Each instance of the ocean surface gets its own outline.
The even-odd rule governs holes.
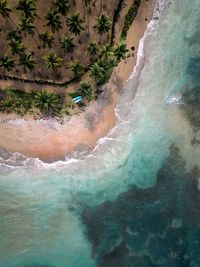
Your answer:
[[[106,137],[100,140],[94,151],[86,155],[50,164],[44,163],[37,159],[29,159],[17,153],[11,154],[2,149],[0,151],[0,267],[200,267],[200,130],[200,0],[167,0],[158,2],[153,17],[140,44],[137,64],[123,91],[116,109],[117,125]]]

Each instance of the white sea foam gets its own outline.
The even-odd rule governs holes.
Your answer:
[[[119,150],[121,140],[118,140],[120,135],[129,135],[128,128],[130,121],[128,115],[131,109],[137,89],[137,84],[143,68],[145,61],[146,55],[145,50],[146,44],[148,40],[156,29],[156,26],[159,22],[158,18],[160,13],[169,3],[169,1],[158,0],[155,8],[152,20],[148,23],[147,28],[143,37],[140,41],[138,50],[137,55],[137,63],[133,70],[124,87],[124,89],[119,102],[115,109],[115,114],[117,119],[116,126],[104,137],[99,139],[95,148],[89,154],[82,151],[80,156],[79,152],[75,152],[70,155],[70,157],[66,156],[64,161],[59,161],[51,163],[43,163],[40,159],[36,158],[28,158],[24,156],[19,153],[13,153],[8,160],[1,160],[1,164],[7,166],[24,167],[24,166],[28,167],[49,169],[58,169],[59,166],[63,170],[64,166],[68,167],[70,165],[79,164],[92,159],[93,158],[102,158],[101,162],[103,163],[102,155],[101,150],[105,154],[106,152],[110,153],[112,150],[115,151]],[[9,123],[13,124],[23,124],[28,123],[23,119],[19,119],[14,121],[10,121]],[[44,120],[39,120],[33,123],[40,124],[49,124]],[[108,157],[104,154],[104,160],[108,161]],[[112,160],[113,165],[115,160]],[[123,147],[120,152],[122,153]],[[51,123],[55,123],[52,120]]]
[[[172,96],[177,90],[169,90],[174,83],[185,71],[189,52],[188,43],[183,40],[183,32],[189,22],[195,20],[196,13],[195,8],[189,1],[175,0],[169,6],[170,10],[160,21],[159,27],[156,26],[159,20],[155,19],[155,29],[149,37],[148,45],[144,44],[144,59],[145,63],[141,76],[138,68],[138,74],[127,81],[126,89],[121,96],[116,112],[118,116],[117,124],[105,138],[100,139],[98,145],[91,153],[80,159],[70,159],[64,162],[60,161],[50,164],[35,160],[29,162],[30,166],[4,166],[6,175],[0,178],[2,216],[0,221],[2,230],[0,236],[2,247],[0,253],[5,262],[4,266],[11,266],[22,267],[32,262],[45,263],[59,267],[68,266],[72,267],[81,266],[92,267],[96,265],[91,262],[91,248],[83,235],[85,229],[81,228],[80,221],[76,213],[80,211],[77,206],[89,207],[105,203],[106,209],[108,201],[113,201],[123,192],[127,191],[130,186],[147,187],[154,185],[156,180],[156,174],[169,154],[169,147],[173,142],[181,148],[180,153],[187,163],[189,156],[193,164],[199,162],[199,146],[191,147],[190,139],[194,134],[189,124],[181,114],[178,105],[170,104],[166,105],[166,96]],[[138,233],[130,228],[125,229],[131,238]],[[20,257],[18,251],[22,251],[28,247],[31,251]],[[11,156],[5,154],[1,156],[6,162]],[[177,222],[172,220],[172,226],[177,227]],[[183,1],[184,9],[179,10]],[[192,15],[185,18],[189,11]],[[117,232],[115,241],[119,241]],[[21,164],[26,163],[22,157]],[[133,251],[130,246],[130,256]],[[122,207],[117,203],[116,208]],[[200,4],[200,0],[193,1]],[[91,208],[91,214],[95,214]],[[104,219],[104,213],[100,220]],[[106,225],[107,230],[111,226]],[[38,165],[37,169],[34,164]]]

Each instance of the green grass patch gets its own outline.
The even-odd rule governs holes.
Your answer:
[[[125,40],[127,36],[127,33],[133,21],[137,14],[139,7],[141,3],[141,0],[133,0],[133,3],[126,15],[125,18],[124,24],[121,34],[120,38],[121,40]]]
[[[62,95],[53,93],[50,93],[46,91],[41,91],[37,92],[33,91],[28,92],[12,88],[7,88],[5,89],[0,89],[0,112],[9,113],[15,113],[21,116],[23,116],[28,113],[35,113],[37,109],[42,115],[50,115],[57,116],[62,109],[64,104],[64,99]]]

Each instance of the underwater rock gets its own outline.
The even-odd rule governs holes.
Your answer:
[[[194,76],[194,78],[200,79],[200,57],[195,57],[191,58],[187,68],[187,72],[186,70],[187,74],[188,74],[192,76]]]
[[[195,128],[199,128],[200,126],[200,87],[195,87],[192,89],[188,90],[183,93],[183,100],[184,104],[181,106],[183,109],[188,118],[191,123]]]
[[[46,264],[39,264],[33,263],[29,265],[24,266],[27,267],[54,267],[54,266]]]
[[[88,207],[83,208],[81,219],[87,229],[85,233],[92,246],[93,256],[99,267],[161,267],[175,267],[200,266],[200,193],[197,187],[198,183],[199,170],[196,167],[191,173],[187,173],[185,167],[185,163],[181,157],[179,150],[174,145],[170,149],[170,156],[163,164],[157,174],[157,181],[156,185],[150,188],[142,189],[133,185],[128,192],[120,194],[116,200],[112,202],[106,202],[98,206]],[[118,237],[121,237],[121,242],[117,244]]]

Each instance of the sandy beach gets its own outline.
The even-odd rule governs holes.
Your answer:
[[[89,149],[94,148],[98,140],[103,137],[114,127],[116,120],[114,110],[117,104],[120,91],[133,70],[137,60],[137,52],[140,39],[142,38],[146,29],[148,23],[151,18],[154,6],[154,0],[143,0],[140,7],[137,15],[132,25],[129,30],[126,42],[127,46],[130,50],[130,56],[125,62],[121,62],[114,70],[111,78],[108,84],[106,84],[104,92],[97,101],[90,104],[84,112],[65,121],[62,125],[54,119],[44,120],[19,119],[9,120],[7,116],[2,114],[0,116],[1,125],[0,126],[0,147],[5,148],[11,152],[18,152],[29,157],[36,157],[46,161],[52,161],[58,159],[64,158],[65,153],[68,153],[74,150]]]

